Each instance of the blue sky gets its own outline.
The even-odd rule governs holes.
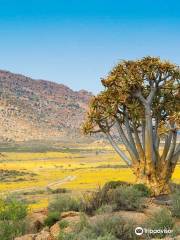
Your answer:
[[[101,90],[100,78],[105,76],[114,65],[121,59],[132,59],[139,58],[146,55],[155,55],[172,61],[177,64],[180,64],[180,1],[178,0],[118,0],[30,0],[26,1],[22,0],[0,0],[0,69],[9,70],[16,73],[21,73],[37,79],[45,79],[65,84],[75,90],[85,89],[96,93]]]

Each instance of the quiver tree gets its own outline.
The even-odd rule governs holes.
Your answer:
[[[170,191],[169,182],[176,166],[180,153],[180,143],[177,143],[177,137],[180,124],[180,71],[179,67],[167,61],[161,61],[160,58],[147,57],[136,61],[123,61],[116,65],[105,79],[101,79],[105,90],[92,99],[86,121],[83,126],[83,130],[85,134],[90,134],[100,132],[104,133],[115,150],[121,158],[125,161],[127,165],[131,167],[136,177],[136,182],[145,184],[149,187],[154,195],[166,194]],[[118,137],[125,146],[126,152],[121,149],[114,138]]]

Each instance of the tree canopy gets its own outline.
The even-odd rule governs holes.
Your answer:
[[[116,151],[127,164],[135,167],[146,160],[146,169],[152,168],[156,169],[165,162],[169,162],[168,169],[170,166],[173,171],[178,159],[180,151],[180,144],[177,144],[177,135],[180,128],[180,67],[167,61],[163,61],[158,57],[151,57],[147,56],[139,60],[131,61],[122,61],[115,66],[110,72],[107,77],[101,80],[104,87],[103,91],[92,99],[86,121],[83,126],[83,130],[85,134],[90,134],[100,132],[104,132]],[[125,154],[116,143],[113,136],[114,129],[118,133],[121,140],[129,154]],[[161,141],[165,142],[163,151],[158,151]]]

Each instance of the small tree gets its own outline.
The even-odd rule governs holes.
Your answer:
[[[169,193],[169,182],[173,173],[179,157],[180,151],[180,144],[177,143],[177,135],[180,122],[180,71],[179,67],[167,61],[161,61],[160,58],[150,57],[146,57],[136,61],[122,61],[113,68],[106,79],[102,79],[102,83],[105,88],[105,90],[92,99],[86,121],[83,126],[84,133],[88,134],[100,132],[104,133],[115,150],[119,155],[132,169],[136,177],[136,182],[146,184],[156,196],[157,195]],[[114,137],[118,137],[125,146],[128,154],[121,150]]]

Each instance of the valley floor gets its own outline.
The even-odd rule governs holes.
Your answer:
[[[106,182],[113,180],[118,180],[130,182],[134,182],[134,177],[131,171],[119,158],[110,147],[106,145],[90,144],[78,144],[70,148],[60,146],[54,150],[37,152],[23,151],[17,151],[13,150],[9,151],[1,151],[0,160],[0,194],[14,194],[24,198],[30,203],[31,209],[47,207],[48,202],[57,191],[57,189],[61,189],[58,191],[71,191],[75,194],[80,194],[87,190],[91,190],[103,185]],[[180,166],[178,165],[173,175],[172,181],[180,184]]]

